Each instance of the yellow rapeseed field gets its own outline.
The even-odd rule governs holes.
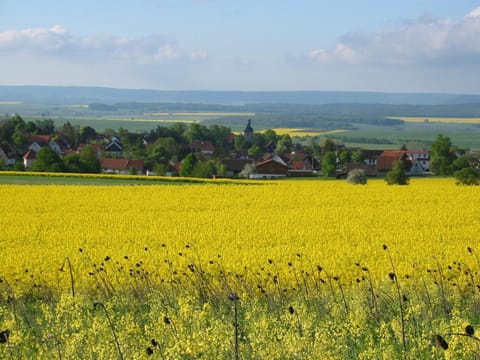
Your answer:
[[[456,187],[454,179],[413,179],[409,186],[387,186],[383,180],[370,180],[366,186],[348,184],[344,181],[306,180],[253,182],[219,182],[161,185],[100,186],[48,185],[0,185],[0,358],[13,359],[92,358],[99,359],[319,359],[469,359],[477,357],[479,339],[474,335],[480,323],[478,232],[480,228],[480,193],[477,187]]]
[[[463,118],[443,117],[390,117],[388,118],[402,120],[406,122],[419,123],[442,123],[463,124],[480,124],[480,118]]]
[[[291,180],[250,185],[232,184],[114,186],[38,186],[0,185],[0,251],[2,255],[0,276],[21,289],[35,282],[68,290],[68,276],[58,272],[67,257],[72,264],[77,287],[87,289],[95,285],[88,275],[94,265],[102,263],[106,257],[126,267],[131,260],[161,278],[174,266],[184,268],[191,263],[204,266],[208,272],[226,271],[250,277],[267,264],[273,265],[285,285],[299,281],[291,267],[308,272],[320,267],[350,285],[358,275],[358,264],[367,266],[377,278],[382,278],[391,268],[391,262],[381,246],[387,245],[399,271],[404,274],[434,266],[438,262],[444,265],[457,260],[472,261],[471,267],[475,267],[475,259],[466,250],[477,245],[480,226],[480,193],[476,187],[458,187],[452,179],[414,179],[409,186],[387,186],[383,180],[372,180],[365,186],[354,186],[341,181]]]

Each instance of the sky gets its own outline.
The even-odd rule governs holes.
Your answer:
[[[480,94],[480,0],[187,0],[0,0],[0,85],[37,85],[92,86],[172,90],[248,90],[266,91],[297,90],[415,92]]]

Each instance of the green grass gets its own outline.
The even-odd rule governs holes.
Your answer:
[[[368,144],[362,143],[346,142],[347,146],[355,146],[362,147],[366,149],[397,149],[403,144],[409,142],[417,142],[422,143],[426,147],[434,141],[438,134],[442,134],[449,137],[456,146],[473,150],[480,149],[480,142],[478,136],[480,129],[479,127],[471,124],[421,123],[405,123],[404,126],[385,127],[362,125],[357,125],[357,129],[344,134],[333,135],[330,137],[340,139],[344,136],[350,138],[384,139],[392,142],[395,144]]]
[[[261,184],[265,181],[239,180],[224,178],[217,179],[197,178],[156,176],[134,175],[104,174],[87,174],[65,173],[20,172],[6,171],[0,171],[0,184],[37,185],[164,185],[209,184],[223,185],[224,184],[239,184],[244,185]]]
[[[186,183],[167,181],[156,181],[128,179],[102,178],[91,178],[71,177],[43,176],[6,175],[0,175],[0,184],[34,185],[142,185],[163,184],[181,185]]]

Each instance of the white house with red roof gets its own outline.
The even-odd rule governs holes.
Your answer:
[[[33,163],[35,162],[36,158],[36,152],[32,150],[30,150],[22,157],[23,161],[24,167],[26,170],[30,169]]]
[[[145,165],[143,160],[132,160],[117,158],[100,158],[102,172],[106,173],[127,174],[132,174],[132,172],[136,173],[136,174],[140,175],[144,174]]]

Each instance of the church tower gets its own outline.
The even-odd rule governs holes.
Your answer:
[[[253,142],[253,139],[254,131],[251,125],[251,120],[249,117],[248,122],[248,123],[244,131],[244,134],[245,140],[251,143]]]

